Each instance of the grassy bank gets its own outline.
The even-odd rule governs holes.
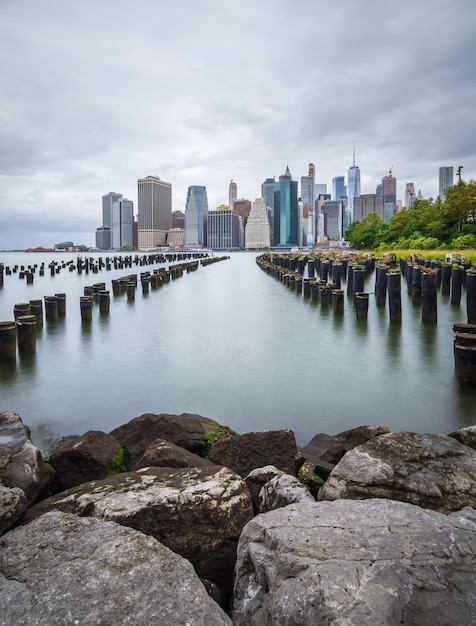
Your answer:
[[[385,252],[378,252],[370,250],[360,250],[361,254],[368,252],[374,254],[378,257],[390,253],[396,254],[398,260],[402,257],[407,258],[414,254],[422,255],[426,259],[434,260],[437,259],[446,259],[446,254],[455,253],[463,254],[465,259],[469,260],[472,264],[476,264],[476,249],[472,248],[473,249],[455,250],[450,249],[444,250],[439,249],[435,250],[420,250],[398,249],[393,249],[385,250]]]

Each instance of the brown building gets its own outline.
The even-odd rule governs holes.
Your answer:
[[[177,228],[184,229],[185,227],[185,215],[182,211],[178,210],[176,210],[172,212],[172,228],[177,229]]]
[[[235,200],[234,203],[233,208],[242,218],[243,223],[243,227],[245,227],[250,213],[252,204],[250,200],[241,199],[239,200]]]

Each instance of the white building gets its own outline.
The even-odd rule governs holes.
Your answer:
[[[172,225],[172,185],[162,180],[157,176],[149,176],[138,180],[138,244],[139,250],[147,250],[166,245],[167,234]]]
[[[256,198],[252,205],[251,209],[245,229],[245,247],[256,249],[269,248],[271,243],[271,238],[270,225],[268,217],[268,212],[263,199],[261,198]]]

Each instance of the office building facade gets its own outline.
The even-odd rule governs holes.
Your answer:
[[[258,249],[269,248],[271,244],[271,233],[268,215],[268,211],[262,198],[256,198],[252,206],[245,228],[245,248]]]
[[[140,250],[147,250],[166,245],[167,234],[172,225],[172,185],[164,181],[157,176],[149,176],[138,180],[138,246]]]
[[[96,232],[96,247],[100,249],[111,249],[134,248],[134,223],[133,202],[114,192],[110,192],[102,197],[102,214],[103,222],[102,227],[98,228]]]
[[[416,198],[415,194],[415,190],[414,183],[409,181],[406,185],[405,190],[405,206],[406,208],[410,208],[412,207],[414,203]]]
[[[229,207],[230,209],[234,209],[234,204],[237,199],[237,184],[232,180],[231,179],[229,186]]]
[[[344,197],[347,195],[345,183],[345,176],[338,176],[333,178],[332,183],[332,200],[337,201],[342,197]]]
[[[218,209],[213,211],[208,211],[207,232],[207,237],[208,247],[212,249],[228,249],[240,247],[244,245],[244,234],[241,216],[236,212],[230,209]]]
[[[190,246],[202,247],[207,245],[207,233],[208,201],[206,186],[190,186],[188,189],[185,212],[184,241],[185,245]]]
[[[446,190],[450,187],[454,185],[454,174],[452,166],[439,167],[439,197],[444,200],[446,197]]]
[[[397,188],[397,182],[396,178],[392,174],[392,169],[390,169],[388,174],[382,178],[382,194],[385,203],[391,203],[396,208]]]
[[[298,182],[293,180],[288,166],[284,174],[279,177],[279,181],[275,182],[274,189],[274,225],[273,232],[274,238],[273,242],[274,246],[297,246],[299,241],[298,234],[299,222],[298,199]]]
[[[352,221],[358,221],[354,214],[354,198],[360,196],[361,192],[361,184],[360,171],[359,167],[355,165],[355,152],[354,150],[353,159],[353,165],[349,168],[348,173],[348,185],[347,190],[348,202],[348,206],[352,216]]]

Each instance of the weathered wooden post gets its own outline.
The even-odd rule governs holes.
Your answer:
[[[110,307],[110,294],[108,290],[100,290],[98,294],[99,303],[99,307],[100,313],[109,313]]]
[[[128,281],[126,285],[126,287],[127,297],[128,301],[134,301],[135,299],[135,291],[136,285],[134,281]]]
[[[362,292],[355,292],[355,304],[356,316],[358,320],[367,320],[368,314],[369,294]],[[355,277],[355,271],[354,274]]]
[[[327,281],[329,274],[329,261],[326,259],[321,261],[320,268],[320,279],[323,280]]]
[[[16,320],[19,316],[30,315],[31,313],[31,307],[29,303],[20,303],[14,305],[14,319]]]
[[[376,280],[375,285],[376,303],[378,307],[384,307],[386,303],[387,283],[387,279],[388,267],[385,265],[376,265]]]
[[[476,386],[476,325],[454,325],[454,359],[456,379],[461,386]],[[465,330],[469,332],[460,332],[460,329]]]
[[[476,269],[472,269],[467,271],[466,276],[466,289],[467,311],[467,318],[469,324],[476,324]]]
[[[66,294],[64,293],[56,293],[55,296],[57,300],[58,313],[58,317],[65,317],[66,315]]]
[[[0,287],[3,287],[4,283],[4,264],[2,263],[0,263]]]
[[[341,287],[341,282],[343,266],[342,263],[335,262],[332,266],[332,282],[336,285],[336,289],[340,289]]]
[[[80,296],[80,304],[81,318],[83,323],[88,323],[92,321],[93,295],[86,296]]]
[[[347,267],[347,294],[351,295],[352,293],[353,295],[353,271],[354,267],[352,263],[349,263]]]
[[[25,316],[20,316],[16,319],[17,329],[17,338],[19,354],[34,354],[36,351],[36,329],[37,323],[35,315],[23,315]]]
[[[389,305],[390,322],[395,324],[400,323],[402,318],[401,299],[401,272],[396,270],[390,270],[387,275],[387,285]]]
[[[37,320],[37,328],[43,325],[43,303],[41,299],[33,299],[35,300],[30,300],[30,304],[31,314],[35,315]]]
[[[464,272],[465,274],[464,268],[460,266],[453,266],[451,274],[451,305],[459,305],[461,301],[462,288],[463,284]]]
[[[450,264],[446,263],[443,263],[441,269],[441,295],[450,295],[451,275],[452,268]]]
[[[421,266],[417,264],[414,264],[412,270],[411,292],[412,298],[412,304],[417,305],[421,304],[422,296],[422,285],[421,287],[422,279],[422,273]]]
[[[344,310],[344,290],[340,289],[333,289],[332,292],[332,301],[334,314],[339,315],[343,314]]]
[[[364,286],[366,274],[366,269],[362,266],[355,266],[353,270],[353,281],[352,292],[355,298],[355,293],[364,293]]]
[[[56,296],[44,296],[45,311],[45,315],[47,322],[52,321],[56,321],[58,318],[58,305]]]
[[[321,305],[326,306],[329,304],[330,289],[327,284],[320,284],[319,289],[319,294]]]
[[[16,360],[16,346],[17,340],[16,321],[4,321],[0,323],[0,362],[5,363],[14,363]]]
[[[437,270],[428,269],[423,271],[421,275],[422,310],[422,322],[435,324],[437,321]]]

